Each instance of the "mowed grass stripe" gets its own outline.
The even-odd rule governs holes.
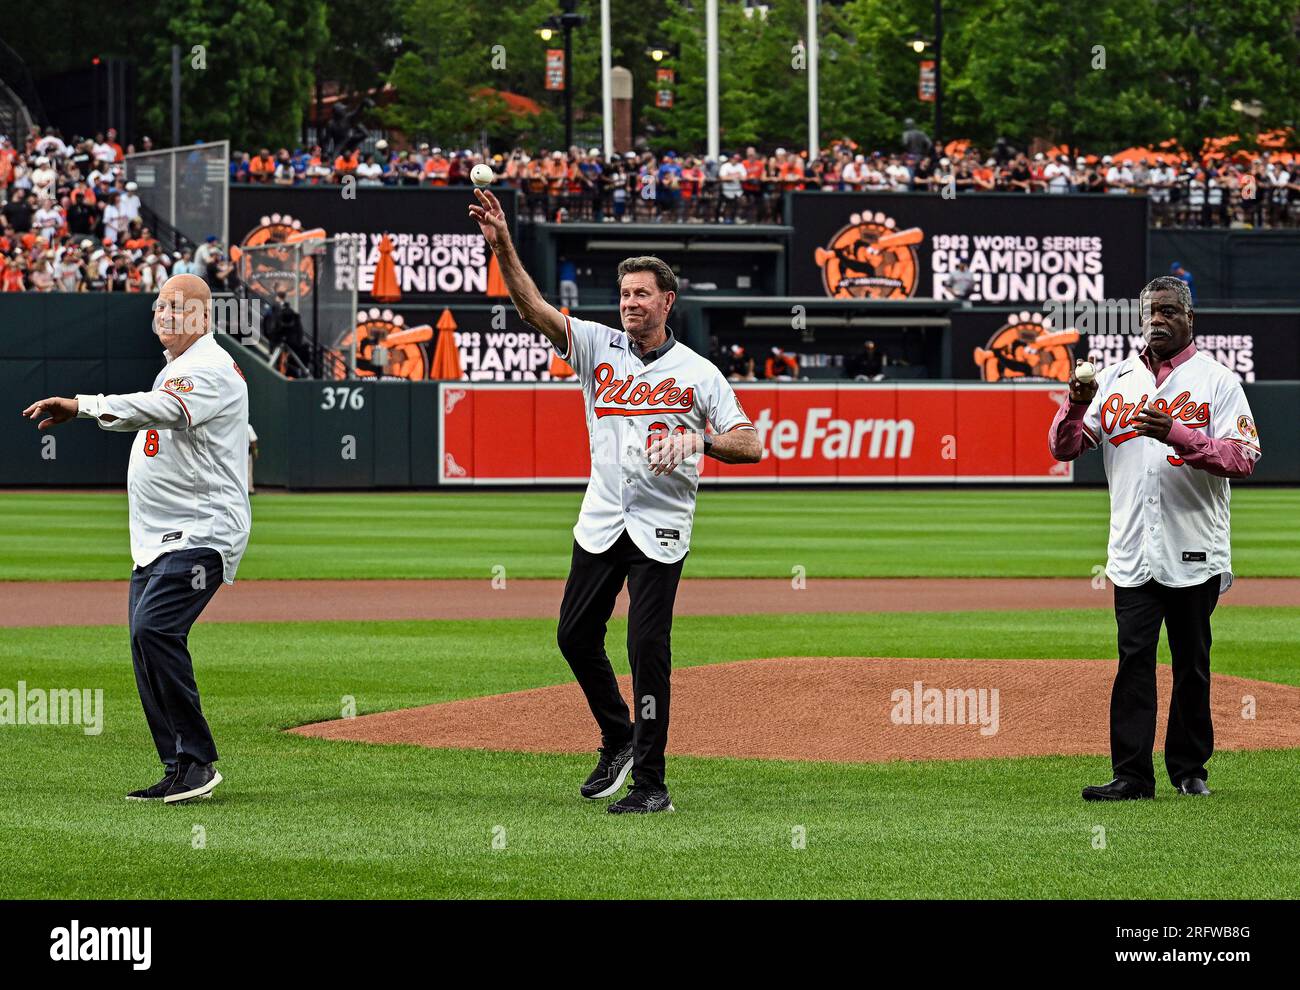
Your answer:
[[[692,550],[685,572],[690,577],[787,577],[800,565],[809,577],[981,577],[1088,576],[1104,559],[1110,509],[1105,491],[1066,489],[1002,490],[735,491],[707,489],[700,494]],[[267,495],[254,498],[254,535],[239,574],[244,579],[482,578],[504,565],[508,578],[558,578],[567,572],[581,492],[567,492]],[[101,493],[0,494],[0,580],[119,580],[130,570],[125,496]],[[1300,576],[1300,528],[1279,526],[1280,519],[1300,517],[1300,490],[1244,487],[1234,492],[1234,569],[1242,576]]]
[[[1300,885],[1300,837],[1291,799],[1297,751],[1220,753],[1211,762],[1212,801],[1180,801],[1163,782],[1159,801],[1117,807],[1084,805],[1077,790],[1109,776],[1106,757],[854,765],[670,757],[669,776],[679,814],[626,822],[575,795],[594,758],[335,743],[285,735],[284,726],[339,716],[345,694],[366,712],[570,681],[549,621],[201,624],[191,634],[206,711],[215,728],[227,782],[213,801],[174,809],[128,804],[121,794],[154,778],[156,769],[135,690],[124,628],[6,629],[0,639],[0,686],[102,687],[107,710],[103,734],[88,737],[75,727],[0,727],[7,800],[0,803],[0,897],[1225,897],[1285,897]],[[783,654],[1034,657],[1113,657],[1113,615],[1099,609],[1053,613],[1013,613],[684,617],[674,627],[674,649],[680,666]],[[1239,608],[1216,617],[1215,670],[1300,684],[1300,660],[1291,648],[1300,610]],[[620,671],[625,622],[612,622],[608,642]],[[1107,849],[1092,846],[1098,824],[1106,829]],[[205,849],[193,849],[194,825],[204,828]],[[1106,698],[1079,699],[1104,711]],[[796,827],[807,847],[793,847]]]

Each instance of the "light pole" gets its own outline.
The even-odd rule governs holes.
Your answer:
[[[935,98],[934,143],[942,154],[943,109],[942,62],[943,24],[942,15],[942,0],[934,0],[934,25],[935,39],[934,44],[935,66]]]
[[[933,39],[928,39],[918,33],[909,43],[914,52],[921,56],[928,47],[933,48],[934,78],[934,102],[933,143],[936,149],[942,150],[943,114],[942,52],[943,35],[942,0],[933,0]]]
[[[564,82],[565,150],[573,146],[572,70],[572,33],[575,28],[584,25],[587,20],[587,16],[576,13],[577,0],[561,0],[562,13],[547,18],[538,32],[544,41],[549,41],[555,31],[562,31],[564,36]]]

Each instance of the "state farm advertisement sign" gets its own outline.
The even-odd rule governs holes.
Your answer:
[[[735,391],[761,437],[764,458],[757,464],[729,465],[705,457],[700,465],[701,484],[956,482],[1070,482],[1073,465],[1054,461],[1047,448],[1047,429],[1068,392],[1059,385],[1041,384],[749,384],[736,383]],[[580,388],[575,384],[469,384],[444,384],[439,393],[439,478],[445,484],[586,483],[592,463]]]

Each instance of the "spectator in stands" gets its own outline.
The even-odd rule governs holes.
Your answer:
[[[268,148],[260,148],[259,153],[250,160],[248,177],[249,181],[255,184],[270,184],[274,177],[276,165],[275,159],[271,155]]]
[[[669,220],[680,221],[681,197],[682,168],[674,151],[669,151],[660,165],[655,177],[656,200],[658,211],[655,222],[662,222],[666,216]]]
[[[31,191],[34,199],[39,200],[52,196],[58,173],[52,166],[49,157],[41,156],[36,158],[35,163],[36,167],[31,171]]]
[[[1133,174],[1127,163],[1122,161],[1116,162],[1109,156],[1103,156],[1103,165],[1107,166],[1105,175],[1106,193],[1125,195],[1129,194],[1134,182]]]
[[[230,292],[234,290],[235,283],[234,266],[223,252],[218,250],[213,252],[207,265],[204,277],[212,292]]]
[[[151,253],[145,257],[142,268],[142,275],[141,290],[148,293],[158,292],[169,276],[168,268],[165,263],[164,256]]]
[[[963,257],[956,262],[953,270],[945,277],[944,286],[955,298],[966,304],[973,292],[976,284],[975,276],[969,271],[967,259]]]
[[[232,182],[245,183],[249,181],[251,166],[251,161],[248,153],[236,151],[232,155],[230,170],[230,178]]]
[[[916,127],[915,121],[911,118],[905,118],[904,123],[904,129],[901,141],[904,152],[917,159],[928,156],[933,148],[933,143],[925,132]]]
[[[51,197],[47,196],[39,200],[39,206],[33,216],[33,228],[37,235],[43,239],[47,245],[53,243],[56,235],[66,222],[63,213]]]
[[[861,381],[880,381],[884,379],[887,360],[883,351],[878,348],[874,340],[866,340],[864,344],[863,350],[849,358],[845,365],[848,378]]]
[[[1071,179],[1067,156],[1059,155],[1056,159],[1045,166],[1042,171],[1042,175],[1048,194],[1065,194],[1071,191]]]
[[[105,204],[102,214],[105,240],[111,245],[117,244],[120,239],[124,240],[129,221],[125,214],[117,202],[119,197],[115,191],[110,191],[104,195]]]
[[[383,170],[381,165],[374,161],[374,156],[370,153],[366,153],[356,168],[356,174],[359,185],[375,187],[382,185]]]
[[[430,151],[429,158],[425,161],[424,172],[425,181],[430,185],[436,187],[447,186],[450,167],[450,162],[443,154],[441,148],[435,147]]]
[[[18,188],[12,194],[1,212],[6,219],[12,232],[19,235],[31,231],[33,218],[35,210],[28,199],[27,189]]]
[[[728,161],[724,162],[719,169],[719,177],[721,184],[721,208],[722,222],[731,224],[736,222],[743,193],[743,185],[747,174],[740,153],[733,153]]]
[[[106,141],[105,137],[101,132],[95,135],[92,152],[94,158],[97,163],[110,165],[117,161],[117,150]]]
[[[128,224],[141,218],[141,201],[137,193],[137,182],[131,181],[126,183],[123,190],[119,195],[117,201],[118,208],[127,220]]]
[[[70,235],[88,235],[95,232],[99,219],[99,212],[96,207],[87,202],[88,189],[75,189],[71,196],[71,202],[67,210],[67,224]]]
[[[765,380],[792,380],[797,378],[799,373],[798,361],[794,355],[777,346],[771,349],[771,354],[765,361]]]
[[[206,278],[208,269],[216,255],[220,254],[221,248],[216,235],[208,235],[203,243],[199,246],[195,252],[193,260],[197,273]]]
[[[630,179],[624,161],[616,155],[611,157],[607,163],[602,177],[612,214],[604,219],[613,222],[629,222],[628,208]]]
[[[55,290],[65,292],[75,292],[86,290],[84,267],[80,248],[75,246],[69,246],[55,264],[54,269]],[[87,240],[87,244],[94,243]]]
[[[567,307],[571,312],[579,306],[579,291],[577,283],[577,269],[573,261],[562,255],[558,261],[559,293],[562,307]]]
[[[1196,299],[1193,281],[1193,275],[1178,261],[1173,261],[1170,266],[1170,274],[1186,284],[1194,304]]]
[[[313,184],[321,184],[332,180],[333,172],[331,165],[324,154],[320,146],[316,145],[312,149],[305,173],[307,181]]]
[[[172,274],[196,274],[203,275],[197,270],[198,266],[194,262],[192,252],[187,248],[177,253],[176,258],[172,270]]]
[[[754,359],[746,353],[745,347],[738,344],[732,344],[728,350],[725,373],[730,381],[755,381]]]
[[[272,183],[277,186],[293,186],[298,179],[298,172],[295,167],[294,160],[286,148],[281,148],[277,154],[272,175]]]
[[[399,152],[395,168],[400,184],[407,187],[419,186],[422,168],[419,159],[408,151],[404,150]]]

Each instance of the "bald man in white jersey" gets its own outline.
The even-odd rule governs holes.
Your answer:
[[[247,489],[248,393],[241,371],[210,333],[210,291],[202,279],[190,273],[168,278],[155,301],[153,325],[168,361],[148,391],[117,395],[78,395],[74,398],[51,397],[32,404],[22,413],[44,430],[74,418],[93,418],[102,430],[135,431],[127,482],[133,569],[130,586],[129,623],[137,687],[164,773],[159,783],[127,794],[128,799],[173,804],[209,796],[222,779],[214,765],[219,756],[202,710],[187,641],[190,628],[223,582],[232,584],[252,523]]]

